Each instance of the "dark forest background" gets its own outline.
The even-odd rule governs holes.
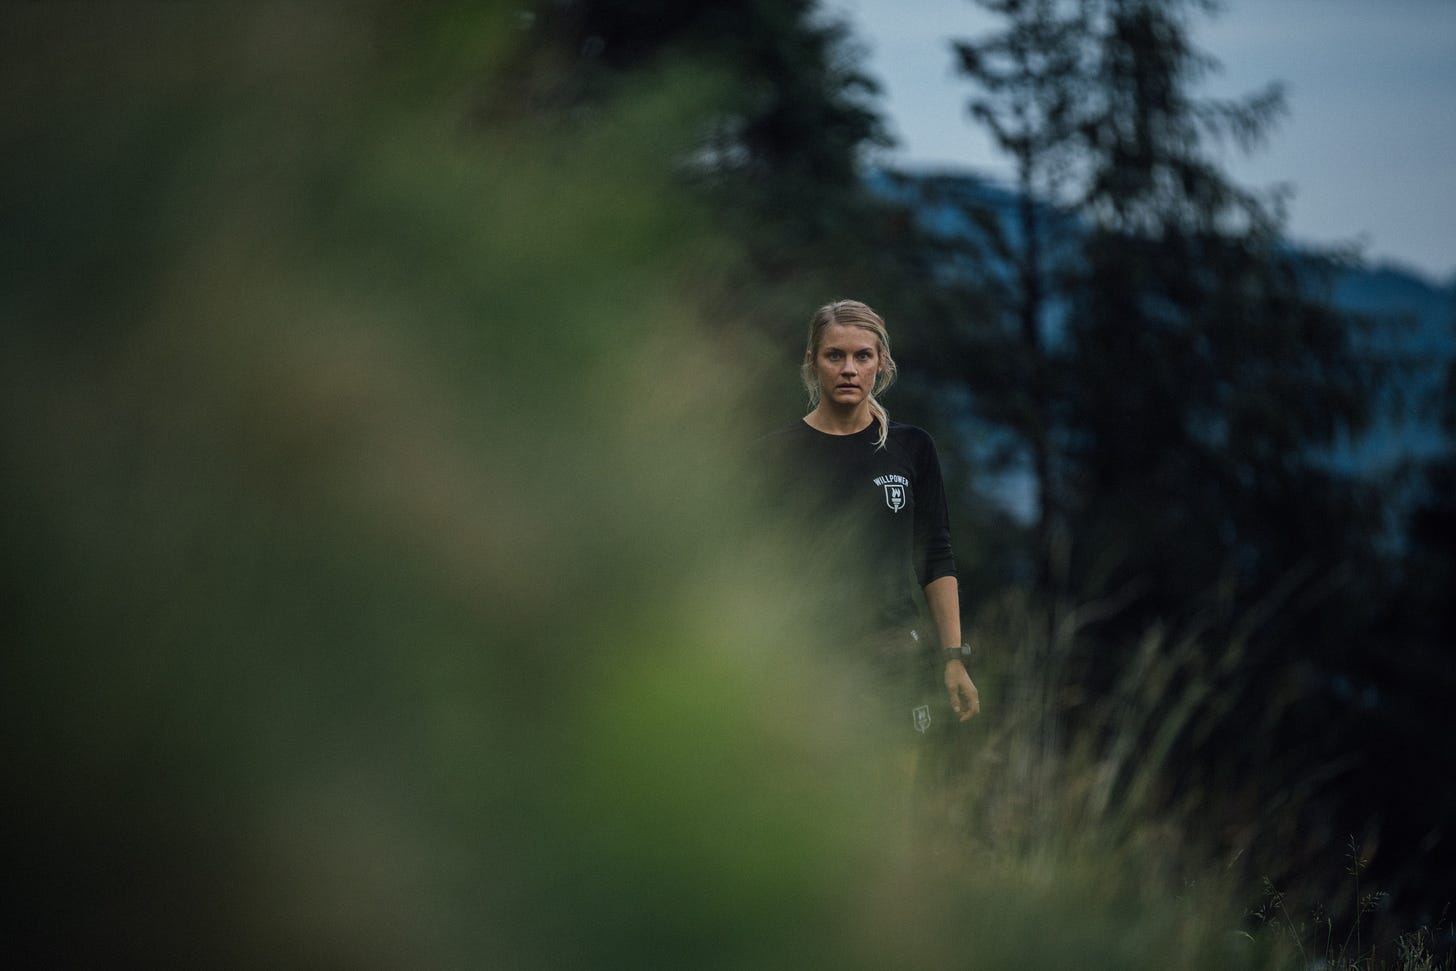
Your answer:
[[[1255,150],[1285,110],[1277,84],[1232,103],[1201,99],[1196,0],[989,1],[1004,27],[988,38],[947,38],[969,109],[1016,165],[1016,184],[884,167],[885,125],[851,33],[812,3],[557,1],[435,7],[8,6],[0,17],[4,510],[8,871],[27,899],[7,916],[9,949],[28,956],[144,964],[161,955],[228,964],[666,963],[1029,966],[1280,966],[1320,955],[1355,966],[1449,954],[1456,867],[1456,777],[1448,767],[1456,673],[1456,312],[1454,291],[1285,240],[1278,194],[1232,183],[1213,160],[1220,144]],[[963,602],[987,713],[966,733],[948,789],[936,880],[904,874],[857,775],[854,728],[799,712],[823,683],[800,611],[814,568],[752,529],[741,446],[801,412],[796,370],[811,309],[843,295],[865,300],[887,317],[903,376],[888,409],[936,435],[952,496]]]

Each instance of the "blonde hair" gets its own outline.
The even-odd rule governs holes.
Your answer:
[[[891,355],[888,333],[882,318],[866,304],[853,300],[839,300],[824,305],[816,310],[810,321],[807,347],[804,361],[801,367],[801,380],[808,394],[811,410],[819,405],[821,391],[814,363],[824,331],[829,326],[834,324],[859,327],[875,334],[880,365],[868,401],[871,412],[881,427],[876,442],[877,449],[884,448],[888,437],[889,419],[887,411],[876,396],[888,389],[895,379],[898,369]]]

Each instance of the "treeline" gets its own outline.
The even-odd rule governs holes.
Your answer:
[[[1237,186],[1216,163],[1220,146],[1252,151],[1272,133],[1285,105],[1277,83],[1238,101],[1211,101],[1196,92],[1212,61],[1193,45],[1195,22],[1209,6],[1192,0],[986,0],[1000,24],[992,36],[946,40],[960,72],[969,114],[944,123],[983,125],[1015,167],[1014,205],[996,207],[965,178],[873,172],[885,131],[854,36],[812,4],[582,2],[536,7],[518,90],[497,91],[491,106],[568,117],[677,59],[711,66],[719,86],[684,174],[754,259],[711,303],[746,338],[765,334],[789,375],[804,309],[845,294],[880,305],[895,326],[907,379],[891,409],[934,428],[954,459],[968,618],[1012,588],[1029,593],[1047,627],[1040,645],[1067,746],[1108,731],[1109,709],[1127,702],[1146,640],[1155,634],[1166,675],[1145,714],[1138,746],[1160,769],[1156,810],[1182,820],[1252,876],[1294,881],[1330,909],[1344,908],[1345,848],[1351,836],[1372,862],[1367,878],[1407,920],[1437,920],[1456,889],[1456,781],[1441,767],[1456,685],[1452,452],[1395,480],[1369,478],[1331,460],[1336,447],[1363,434],[1411,373],[1378,337],[1399,322],[1340,311],[1328,298],[1351,254],[1291,248],[1284,239],[1280,195]],[[1010,516],[996,494],[1009,477],[1029,485],[1030,515]],[[770,392],[774,407],[789,401],[792,390]]]

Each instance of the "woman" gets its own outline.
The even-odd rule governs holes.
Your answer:
[[[868,651],[882,675],[905,688],[890,703],[908,705],[909,725],[923,735],[945,710],[931,699],[929,693],[948,695],[952,715],[962,723],[979,713],[978,691],[966,671],[960,624],[958,589],[939,462],[932,438],[920,428],[892,422],[876,396],[890,385],[897,372],[883,320],[863,302],[843,299],[823,306],[812,317],[801,375],[813,409],[800,422],[768,439],[791,483],[797,486],[815,541],[810,557],[832,599],[825,617],[844,638],[847,650]],[[923,590],[935,636],[922,639],[915,630],[919,611],[913,594],[916,584]]]

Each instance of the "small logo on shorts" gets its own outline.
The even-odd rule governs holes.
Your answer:
[[[929,705],[921,705],[913,710],[912,714],[914,727],[917,732],[921,734],[925,734],[929,727],[931,722],[931,714]]]

